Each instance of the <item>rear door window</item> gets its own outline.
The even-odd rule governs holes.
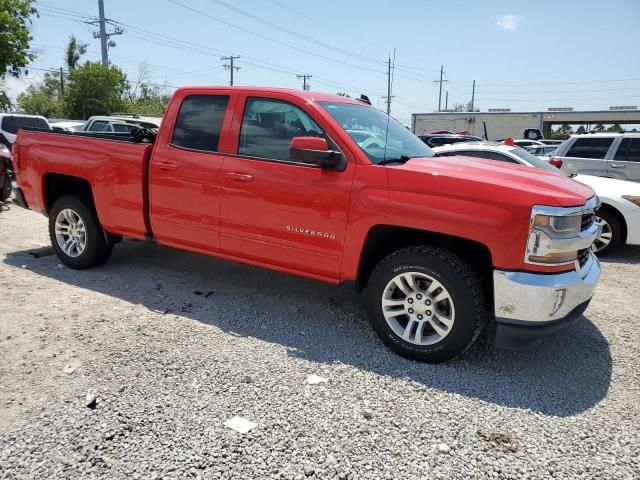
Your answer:
[[[190,95],[185,98],[180,107],[173,133],[172,145],[188,149],[206,152],[217,152],[224,117],[229,100],[229,96],[215,95]]]
[[[89,130],[90,131],[103,132],[110,132],[111,130],[109,123],[109,122],[101,120],[96,120],[90,125]]]
[[[565,156],[568,157],[597,159],[604,159],[614,139],[613,137],[605,138],[577,138]]]
[[[621,142],[619,146],[615,155],[614,160],[621,161],[625,161],[640,162],[640,138],[624,138]]]
[[[113,124],[113,128],[115,132],[120,133],[131,133],[134,129],[139,128],[135,125],[127,124]]]
[[[25,127],[47,129],[49,128],[47,122],[43,119],[35,117],[28,117],[16,115],[4,116],[0,128],[4,131],[11,134],[17,134],[18,130]]]

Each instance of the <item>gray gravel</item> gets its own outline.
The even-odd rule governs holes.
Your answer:
[[[481,345],[460,360],[437,366],[413,363],[386,350],[366,322],[358,295],[347,289],[136,242],[119,245],[108,265],[80,273],[61,267],[54,256],[35,258],[28,253],[47,244],[45,218],[14,207],[0,213],[0,286],[2,294],[0,350],[0,478],[197,478],[370,479],[475,478],[636,479],[640,477],[640,316],[638,312],[640,248],[628,248],[604,265],[603,280],[585,317],[563,334],[528,352],[503,352]],[[223,425],[237,415],[258,425],[242,435]],[[310,374],[329,379],[327,383],[308,384]]]

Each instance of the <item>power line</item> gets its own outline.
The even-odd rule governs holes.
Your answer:
[[[592,81],[574,81],[566,82],[544,83],[511,84],[487,84],[479,83],[478,86],[487,87],[509,87],[532,86],[548,86],[567,85],[590,84],[610,83],[619,82],[636,81],[640,81],[640,78],[629,78],[627,79],[596,80]]]
[[[358,65],[322,55],[275,39],[265,35],[255,32],[254,31],[217,18],[204,12],[183,4],[174,0],[168,0],[169,2],[188,10],[215,21],[237,29],[254,36],[267,40],[285,47],[336,63],[376,73],[385,74],[382,71]]]
[[[635,96],[620,96],[598,97],[578,98],[580,97],[566,98],[568,97],[558,98],[532,99],[514,99],[492,98],[481,98],[476,100],[499,102],[508,102],[521,103],[525,102],[529,103],[536,102],[540,103],[544,102],[559,101],[578,101],[601,100],[626,99],[636,98],[640,98],[640,96]]]
[[[219,0],[208,0],[210,1],[256,21],[275,29],[319,46],[365,61],[379,65],[384,64],[380,60],[353,52],[342,48],[313,38],[307,35],[302,34],[277,24],[246,11]]]

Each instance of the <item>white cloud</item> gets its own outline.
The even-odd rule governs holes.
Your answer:
[[[498,16],[497,25],[505,30],[512,31],[516,30],[519,26],[521,22],[525,21],[525,17],[517,15],[506,14]]]
[[[30,85],[39,83],[44,79],[40,74],[29,75],[16,78],[8,76],[4,80],[4,86],[8,96],[14,105],[18,96],[26,90]]]

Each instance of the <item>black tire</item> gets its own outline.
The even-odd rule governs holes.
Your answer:
[[[610,210],[601,208],[596,212],[596,216],[602,219],[610,229],[611,237],[610,241],[606,246],[602,247],[602,243],[600,239],[597,239],[594,243],[594,251],[597,256],[604,257],[608,255],[612,252],[617,249],[622,240],[623,233],[622,228],[618,219]]]
[[[417,246],[402,249],[393,253],[380,262],[372,273],[367,286],[367,305],[369,317],[376,332],[387,346],[401,355],[414,360],[437,363],[452,359],[466,351],[476,340],[486,324],[488,317],[482,289],[478,276],[465,261],[453,253],[443,248],[431,246]],[[420,345],[407,341],[397,334],[387,322],[383,312],[382,301],[389,284],[397,275],[410,272],[426,275],[439,282],[448,291],[455,310],[454,320],[448,334],[432,345]],[[425,321],[425,328],[429,327]]]
[[[74,269],[87,269],[104,263],[110,256],[113,246],[100,224],[91,200],[79,195],[66,195],[55,201],[49,213],[49,229],[51,244],[58,258],[67,266]],[[55,225],[58,214],[65,209],[71,210],[77,214],[84,224],[86,235],[86,245],[83,251],[77,256],[71,256],[63,251],[56,238]]]
[[[11,179],[7,170],[0,175],[0,201],[4,202],[6,200],[10,197],[12,189],[12,184]]]

